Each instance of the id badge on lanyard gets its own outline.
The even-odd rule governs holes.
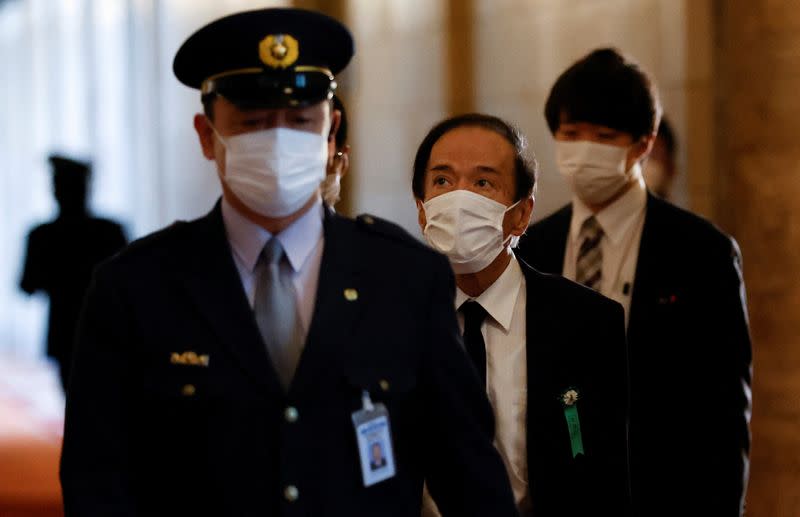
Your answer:
[[[395,476],[395,466],[388,409],[381,403],[373,404],[368,393],[365,389],[362,393],[362,409],[354,412],[351,416],[356,436],[364,487],[368,487]]]

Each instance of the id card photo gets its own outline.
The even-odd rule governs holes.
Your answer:
[[[364,486],[368,487],[395,476],[395,468],[388,415],[382,405],[378,404],[374,410],[360,413],[354,420]]]

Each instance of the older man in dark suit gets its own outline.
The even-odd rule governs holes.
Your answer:
[[[661,110],[657,93],[647,75],[635,64],[612,49],[600,49],[575,63],[558,78],[550,93],[545,110],[547,121],[556,141],[557,165],[573,191],[573,202],[530,228],[520,242],[519,255],[538,269],[572,278],[621,303],[627,312],[631,383],[630,439],[632,494],[636,515],[646,517],[681,515],[734,516],[742,514],[748,473],[751,360],[751,349],[739,250],[735,241],[705,220],[653,196],[645,189],[641,167],[653,144]]]
[[[424,479],[447,516],[516,514],[503,464],[492,445],[493,420],[490,407],[462,348],[452,307],[453,279],[446,261],[391,224],[365,215],[354,221],[336,215],[322,205],[319,189],[332,153],[339,114],[331,106],[335,75],[349,62],[354,47],[348,29],[329,17],[297,9],[267,9],[230,15],[206,26],[186,40],[175,58],[174,71],[183,83],[202,90],[205,113],[194,118],[204,156],[216,161],[223,191],[222,199],[205,218],[173,226],[141,240],[97,271],[83,314],[67,411],[61,475],[67,516],[151,515],[188,516],[418,516]],[[360,446],[365,428],[385,445],[386,467],[370,472],[368,445]]]
[[[447,119],[433,128],[419,147],[414,165],[413,190],[419,211],[419,222],[428,243],[447,255],[456,275],[457,290],[455,299],[466,348],[489,395],[497,422],[496,445],[504,460],[519,511],[523,516],[550,517],[576,517],[590,515],[626,516],[629,509],[627,469],[627,361],[622,308],[616,303],[562,277],[540,273],[517,258],[512,248],[531,220],[536,164],[526,156],[524,138],[515,128],[494,116],[470,114]],[[435,515],[435,506],[426,500],[426,515]]]

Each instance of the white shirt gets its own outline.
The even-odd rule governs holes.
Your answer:
[[[486,362],[487,394],[494,410],[496,423],[495,445],[505,464],[517,505],[521,507],[528,507],[528,480],[526,432],[527,392],[527,330],[526,307],[527,295],[525,278],[516,257],[512,255],[510,263],[497,280],[476,298],[471,298],[458,288],[456,294],[456,309],[466,301],[474,299],[487,311],[488,315],[481,328],[486,348]],[[462,333],[464,325],[463,315],[459,312],[458,317]]]
[[[280,241],[292,270],[292,278],[297,298],[296,302],[300,320],[303,343],[307,336],[313,315],[324,243],[323,226],[324,209],[320,197],[318,202],[297,220],[274,237]],[[272,238],[272,234],[248,219],[229,204],[223,197],[222,206],[222,216],[232,254],[242,282],[243,287],[251,307],[254,303],[256,279],[256,265],[260,254],[266,243]]]
[[[600,293],[620,303],[625,311],[625,320],[627,324],[634,279],[646,209],[647,193],[640,167],[637,163],[632,174],[638,176],[638,180],[628,191],[606,208],[595,214],[576,196],[573,199],[573,211],[563,264],[563,276],[574,281],[576,277],[576,262],[581,243],[579,237],[581,227],[586,219],[594,215],[604,233],[600,243],[602,255],[602,275]]]

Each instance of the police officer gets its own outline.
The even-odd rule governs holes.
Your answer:
[[[140,240],[96,271],[81,321],[67,412],[61,472],[66,515],[188,515],[419,516],[423,479],[444,515],[514,515],[515,509],[504,466],[492,445],[492,411],[460,342],[453,306],[454,284],[447,260],[422,246],[396,226],[367,215],[351,221],[324,208],[318,190],[332,153],[339,115],[329,103],[336,86],[334,77],[350,60],[354,46],[348,30],[332,18],[298,9],[266,9],[230,15],[201,28],[181,46],[174,61],[174,73],[184,84],[201,90],[205,112],[193,119],[204,156],[216,162],[222,189],[221,199],[206,217],[175,225]],[[370,444],[384,445],[385,464],[370,469]]]
[[[66,391],[72,360],[73,341],[82,302],[90,282],[94,267],[124,247],[127,242],[122,226],[111,220],[92,216],[88,204],[92,164],[54,153],[48,160],[52,167],[53,193],[58,205],[58,216],[52,221],[39,225],[30,231],[27,238],[26,254],[20,286],[26,293],[45,292],[49,299],[49,309],[46,353],[58,364],[62,387]]]

